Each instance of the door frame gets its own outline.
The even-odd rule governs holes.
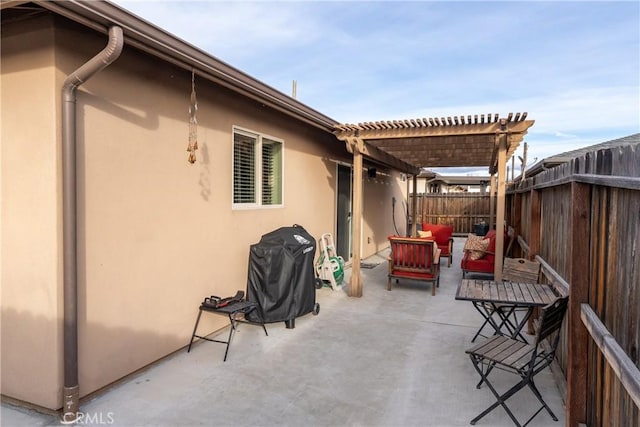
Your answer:
[[[336,162],[336,207],[335,211],[336,219],[336,228],[335,232],[336,242],[336,253],[344,259],[345,263],[350,263],[353,252],[353,225],[352,220],[353,198],[353,166],[345,162]],[[340,196],[342,185],[348,184],[348,191],[349,191],[347,215],[345,217],[341,215],[341,206]],[[348,235],[347,253],[345,257],[343,241],[345,228],[348,228],[347,237]],[[344,183],[345,174],[345,169],[348,169],[348,182]],[[340,225],[346,222],[346,226]],[[341,167],[343,172],[341,175]]]

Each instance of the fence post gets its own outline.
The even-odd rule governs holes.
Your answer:
[[[530,192],[529,225],[528,248],[528,252],[522,254],[522,257],[534,261],[536,260],[536,255],[539,255],[541,244],[541,191],[533,189]],[[533,321],[538,315],[538,310],[534,309],[533,316],[529,318],[527,325],[527,332],[531,335],[535,334]]]
[[[581,423],[586,423],[587,381],[588,366],[587,357],[589,335],[581,320],[581,303],[588,303],[589,293],[590,252],[589,244],[585,244],[585,236],[589,235],[591,228],[591,187],[586,184],[571,182],[571,205],[569,265],[569,276],[570,292],[567,329],[568,344],[567,365],[567,378],[566,427],[576,427]]]

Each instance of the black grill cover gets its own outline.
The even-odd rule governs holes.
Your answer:
[[[260,242],[250,246],[247,289],[247,300],[258,303],[258,309],[247,315],[250,321],[263,322],[267,323],[280,321],[291,322],[297,317],[313,312],[315,303],[315,291],[314,259],[316,248],[316,240],[301,226],[295,225],[290,227],[283,227],[262,236]]]

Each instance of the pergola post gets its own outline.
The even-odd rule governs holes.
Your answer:
[[[363,176],[363,158],[361,150],[361,141],[356,138],[352,145],[353,155],[353,214],[352,218],[353,224],[353,245],[352,272],[348,292],[349,297],[361,297],[363,293],[363,286],[360,268],[361,256],[362,234]]]
[[[498,175],[496,207],[496,238],[495,253],[494,278],[497,282],[502,280],[502,274],[504,251],[504,235],[505,229],[504,225],[505,217],[505,194],[506,166],[507,134],[503,132],[497,135],[499,139],[498,156],[498,164],[497,162]]]
[[[494,229],[495,223],[495,193],[496,189],[495,182],[495,174],[490,174],[489,196],[490,206],[489,217],[488,222],[490,230]]]

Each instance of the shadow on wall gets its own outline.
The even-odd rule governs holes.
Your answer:
[[[58,349],[57,342],[62,340],[62,335],[58,333],[62,325],[62,321],[42,315],[35,315],[24,310],[18,310],[6,307],[7,301],[3,294],[3,305],[1,315],[1,326],[0,339],[2,343],[1,350],[1,391],[3,397],[8,397],[33,404],[39,407],[54,410],[61,406],[62,380],[62,355],[56,356]]]
[[[205,142],[199,142],[199,152],[198,154],[199,160],[202,165],[198,183],[200,187],[200,195],[204,201],[208,201],[211,194],[211,185],[209,165],[210,165],[210,161],[208,144]]]
[[[402,236],[406,236],[409,234],[408,223],[410,216],[408,201],[405,195],[406,187],[406,181],[408,178],[406,174],[398,173],[398,178],[393,180],[393,187],[391,191],[393,197],[395,197],[395,207],[393,200],[389,200],[391,219],[392,225],[394,229],[394,234]],[[404,181],[399,177],[403,175],[405,176]]]
[[[2,307],[2,328],[1,381],[2,395],[20,402],[25,402],[44,412],[62,409],[63,370],[62,339],[62,321],[33,313]],[[79,372],[80,392],[82,397],[106,387],[176,351],[183,351],[188,344],[191,332],[187,332],[182,336],[178,336],[124,327],[113,328],[94,323],[79,326],[79,337],[92,337],[104,344],[94,349],[81,338],[79,345]],[[207,333],[204,327],[200,326],[199,333]],[[47,343],[47,337],[52,338]],[[196,310],[193,318],[195,322]]]
[[[136,113],[132,110],[126,109],[104,97],[95,95],[84,91],[80,88],[77,93],[77,111],[78,117],[77,124],[80,131],[85,122],[84,111],[85,107],[91,107],[106,113],[121,120],[142,128],[149,130],[157,130],[159,126],[159,118],[157,110],[145,109],[139,108],[140,114]],[[133,141],[120,141],[125,145]]]
[[[375,197],[379,200],[365,200],[365,205],[370,210],[377,211],[377,217],[365,218],[370,223],[373,242],[377,246],[372,250],[375,254],[389,246],[388,235],[395,235],[405,236],[407,227],[407,208],[404,194],[402,186],[406,182],[399,180],[400,172],[390,171],[390,176],[383,178],[389,181],[389,185],[372,184],[376,192]],[[365,187],[365,199],[367,198],[367,192]],[[365,207],[365,217],[367,209]],[[372,196],[370,191],[369,197]]]

